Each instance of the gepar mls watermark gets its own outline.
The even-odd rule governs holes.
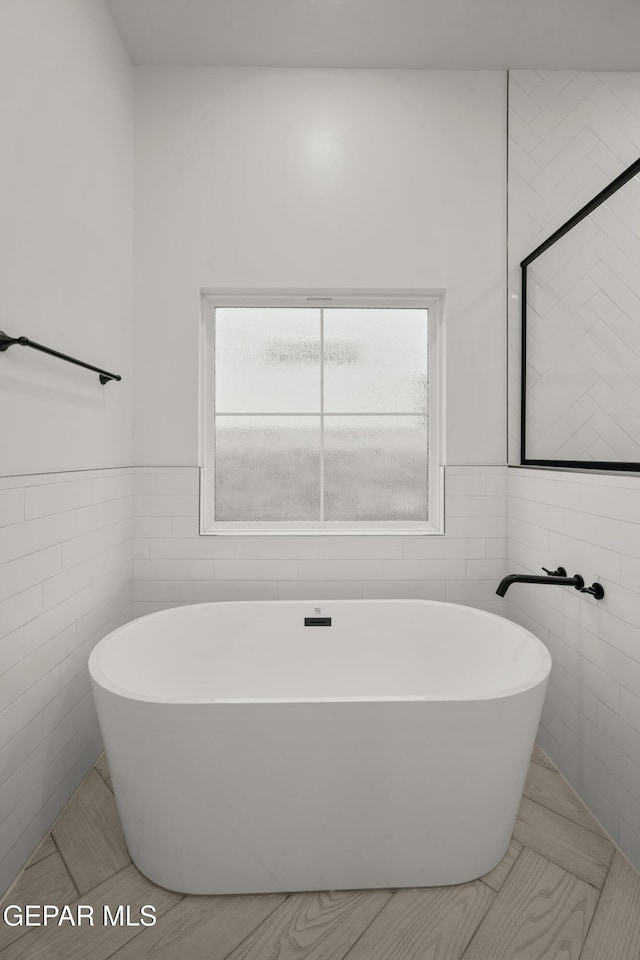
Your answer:
[[[29,904],[25,905],[9,904],[3,908],[2,919],[6,925],[12,927],[68,926],[72,927],[91,926],[149,927],[156,923],[155,906],[147,904],[134,908],[126,903],[113,906],[105,905],[98,907],[88,904],[59,905],[49,904]]]

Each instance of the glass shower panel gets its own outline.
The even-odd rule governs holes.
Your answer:
[[[215,313],[215,409],[217,413],[320,413],[320,310],[311,308],[218,308]]]
[[[353,520],[362,521],[426,521],[428,517],[428,422],[425,416],[326,416],[324,423],[324,451],[325,471],[324,494],[325,521]]]
[[[263,416],[232,416],[216,415],[215,420],[215,521],[311,521],[320,519],[320,416],[279,417]]]
[[[341,413],[426,413],[428,398],[428,309],[324,309],[324,407],[326,412]]]
[[[599,461],[609,463],[640,463],[640,289],[640,178],[636,175],[533,260],[527,268],[526,387],[526,457],[533,460],[585,463]]]

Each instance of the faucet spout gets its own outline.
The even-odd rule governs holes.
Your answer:
[[[542,576],[532,575],[510,574],[502,579],[496,591],[500,597],[504,597],[511,584],[518,583],[553,584],[571,586],[578,590],[582,590],[584,586],[584,580],[582,576],[578,574],[571,577],[565,576],[556,576],[552,575]]]

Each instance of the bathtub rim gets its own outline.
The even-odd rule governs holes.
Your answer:
[[[521,694],[548,680],[552,665],[551,655],[543,642],[533,633],[516,622],[489,611],[464,605],[465,610],[472,611],[473,615],[505,623],[518,634],[534,644],[540,656],[540,662],[534,673],[525,681],[484,695],[472,696],[399,695],[381,696],[274,697],[224,698],[219,697],[170,699],[165,696],[154,696],[122,687],[105,674],[100,664],[100,654],[109,641],[141,621],[152,621],[187,606],[191,609],[204,607],[209,608],[223,604],[227,606],[245,606],[256,603],[280,606],[321,603],[325,605],[333,603],[343,605],[376,604],[406,605],[407,603],[459,609],[462,605],[446,601],[427,600],[419,598],[393,599],[376,598],[327,601],[285,600],[254,600],[208,601],[171,607],[135,618],[109,632],[96,643],[88,658],[88,668],[91,681],[110,694],[124,699],[158,705],[200,707],[232,705],[309,704],[396,702],[446,703],[487,702]]]

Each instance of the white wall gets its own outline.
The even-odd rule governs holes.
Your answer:
[[[510,469],[508,487],[508,551],[510,572],[540,572],[540,566],[564,565],[570,573],[582,573],[587,583],[602,581],[607,594],[599,603],[568,588],[515,585],[508,594],[510,616],[538,634],[549,646],[554,662],[539,738],[544,748],[634,864],[640,869],[640,477],[573,472]],[[511,71],[509,89],[509,230],[510,328],[510,456],[518,463],[519,389],[519,261],[640,155],[640,74]],[[583,284],[589,281],[589,265],[574,261],[575,275]],[[616,257],[610,257],[609,268],[616,272]]]
[[[505,570],[505,512],[503,467],[505,460],[505,75],[500,73],[259,69],[143,69],[136,70],[136,294],[134,435],[137,467],[135,478],[134,610],[140,613],[181,602],[213,599],[407,597],[444,598],[500,610],[506,605],[495,596],[495,586]],[[199,295],[202,287],[276,288],[446,288],[447,460],[445,538],[360,537],[198,538],[197,521]]]
[[[133,118],[131,65],[102,0],[3,0],[0,11],[0,69],[2,149],[0,153],[0,262],[3,266],[0,328],[13,337],[21,335],[124,376],[122,382],[101,386],[96,375],[18,345],[0,355],[0,406],[2,410],[0,462],[1,475],[101,467],[131,463],[131,397]]]
[[[145,465],[197,465],[199,289],[206,287],[446,288],[447,354],[447,456],[452,464],[499,464],[505,462],[505,74],[500,72],[461,72],[256,69],[141,69],[136,70],[136,374],[134,415],[136,462]]]
[[[131,613],[131,388],[133,189],[133,98],[131,65],[101,0],[5,0],[0,6],[0,198],[1,328],[11,335],[23,335],[123,375],[123,382],[101,386],[96,375],[16,345],[0,355],[0,815],[0,892],[10,883],[94,760],[101,744],[86,669],[88,652],[102,634]]]

